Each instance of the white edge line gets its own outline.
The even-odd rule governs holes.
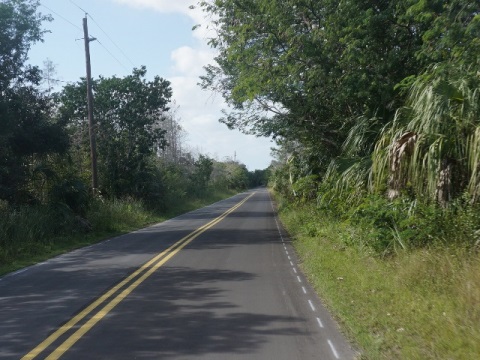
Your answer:
[[[318,324],[321,328],[324,328],[324,326],[320,318],[318,317],[316,317]]]
[[[332,342],[331,342],[328,338],[327,341],[332,351],[332,352],[336,359],[339,359],[338,353],[337,352]]]
[[[15,276],[25,272],[29,270],[30,270],[31,266],[24,269],[20,270],[19,270],[9,275],[11,276]]]

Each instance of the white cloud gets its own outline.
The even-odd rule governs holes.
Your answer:
[[[183,74],[189,76],[194,76],[198,78],[204,71],[203,67],[208,64],[213,62],[215,56],[214,52],[209,49],[202,48],[200,49],[195,49],[188,46],[184,46],[172,51],[171,58],[174,63],[174,67],[173,69],[175,73]]]
[[[197,84],[199,80],[197,74],[192,68],[200,69],[205,63],[200,63],[202,51],[190,48],[181,50],[177,53],[189,54],[189,60],[198,59],[198,63],[187,65],[190,61],[171,55],[174,62],[173,68],[178,70],[178,75],[170,78],[175,100],[179,106],[178,115],[182,120],[182,124],[188,135],[188,142],[191,147],[218,159],[223,160],[227,157],[233,158],[235,153],[237,159],[246,164],[249,170],[264,169],[270,165],[270,148],[274,145],[267,139],[244,135],[238,131],[231,131],[223,124],[219,123],[218,119],[222,116],[221,111],[226,105],[220,95],[216,95],[201,89]]]
[[[146,8],[154,9],[160,12],[170,13],[177,12],[188,14],[189,8],[190,6],[195,5],[196,1],[194,0],[114,0],[115,2],[128,5],[133,7]]]
[[[206,45],[209,29],[209,21],[205,17],[202,11],[196,4],[198,0],[114,0],[115,2],[138,8],[147,8],[163,13],[178,13],[188,16],[192,21],[192,25],[197,24],[202,26],[192,34],[197,40],[196,47],[186,46],[180,46],[171,53],[170,57],[172,61],[172,74],[169,78],[173,91],[173,97],[179,107],[178,112],[182,125],[188,134],[188,143],[190,147],[222,160],[228,157],[233,158],[235,153],[237,159],[246,164],[249,170],[263,169],[269,166],[271,141],[267,139],[244,135],[237,131],[231,131],[223,124],[219,123],[218,119],[222,116],[221,111],[226,105],[220,95],[216,95],[203,90],[198,86],[199,78],[204,72],[203,67],[213,62],[216,53]],[[191,5],[196,7],[190,10]]]
[[[208,38],[209,28],[209,22],[205,17],[205,15],[200,6],[198,6],[198,0],[112,0],[115,2],[137,8],[151,9],[163,13],[179,13],[188,16],[192,21],[192,25],[201,25],[198,29],[193,32],[193,36],[201,40],[205,40]]]

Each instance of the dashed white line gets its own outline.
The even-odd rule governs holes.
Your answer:
[[[276,218],[274,218],[277,228],[278,231],[282,241],[284,244],[285,251],[289,260],[291,260],[291,259],[285,245],[283,237],[280,230],[279,225]],[[339,356],[331,340],[327,339],[327,341],[335,358],[339,360]],[[316,317],[317,322],[320,327],[320,328],[324,328],[324,326],[320,318]],[[316,311],[315,307],[310,299],[308,302],[312,310],[312,311]],[[292,264],[293,270],[296,274],[297,273],[292,261],[290,261],[291,266]],[[306,288],[302,285],[302,290],[305,294],[307,293]],[[297,279],[299,283],[303,283],[302,282],[301,278],[297,275]],[[274,210],[273,201],[271,204],[272,208],[273,212]]]
[[[292,257],[288,256],[288,259],[291,260],[291,258]]]
[[[320,318],[317,317],[317,319],[316,317],[318,325],[322,328],[324,328],[324,326]]]
[[[280,231],[279,225],[276,218],[274,218],[277,228],[278,231],[282,241],[285,251],[295,274],[297,274],[297,272],[296,268],[295,268],[285,244],[283,237]],[[335,358],[339,358],[335,348],[330,340],[328,340],[329,345]],[[313,304],[311,300],[308,300],[309,305],[314,312],[316,311],[315,307]],[[322,328],[324,327],[322,322],[320,318],[316,317],[318,325]],[[307,294],[306,288],[302,285],[302,290],[304,294]],[[301,277],[297,275],[297,279],[299,283],[302,283]],[[273,202],[272,204],[272,210],[273,208]]]
[[[339,358],[338,354],[332,342],[328,339],[327,341],[332,351],[332,352],[336,359],[340,359]]]

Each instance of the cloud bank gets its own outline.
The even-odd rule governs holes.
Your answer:
[[[117,3],[140,9],[151,9],[165,14],[174,13],[185,15],[191,19],[193,25],[202,25],[198,29],[192,32],[192,36],[197,40],[195,46],[180,46],[169,55],[172,63],[171,74],[168,78],[172,85],[174,99],[179,108],[178,113],[182,125],[188,134],[188,142],[191,147],[218,159],[223,160],[227,157],[233,158],[235,153],[237,159],[246,164],[249,170],[263,169],[269,166],[271,160],[270,156],[271,140],[244,135],[236,131],[229,131],[225,125],[219,123],[218,119],[222,116],[221,110],[227,107],[221,96],[204,91],[198,86],[199,78],[204,72],[203,67],[214,62],[215,52],[205,43],[208,36],[208,22],[200,8],[196,7],[197,0],[112,0]]]

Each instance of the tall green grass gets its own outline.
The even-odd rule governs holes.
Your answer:
[[[129,198],[127,199],[97,200],[94,201],[89,210],[86,217],[95,232],[125,232],[160,219],[157,215],[147,209],[144,204],[140,201]]]
[[[93,201],[84,219],[76,215],[66,206],[58,204],[54,206],[23,206],[15,208],[2,207],[0,217],[0,274],[31,264],[66,251],[98,241],[106,237],[132,230],[163,219],[160,215],[148,211],[141,202],[132,199],[116,200],[103,201],[97,200]]]
[[[304,269],[320,296],[335,315],[345,332],[362,354],[361,359],[477,359],[480,353],[480,254],[466,242],[455,242],[447,247],[442,240],[430,245],[405,250],[400,246],[386,257],[370,246],[372,229],[327,215],[311,205],[290,205],[281,207],[280,214],[282,221],[291,235]],[[463,228],[470,228],[459,219],[452,224],[459,232]],[[447,224],[438,224],[439,228],[446,228]]]
[[[33,255],[39,252],[42,252],[44,248],[48,246],[48,239],[55,236],[62,230],[62,226],[64,222],[60,217],[58,212],[46,207],[22,207],[15,209],[2,209],[0,217],[0,265],[4,264],[10,260],[18,257],[26,253]]]
[[[201,199],[191,198],[185,198],[171,205],[167,210],[160,212],[150,209],[142,202],[131,198],[123,199],[103,199],[99,198],[92,200],[85,217],[76,216],[68,207],[63,205],[49,206],[25,206],[12,208],[0,203],[0,274],[6,273],[76,248],[94,243],[106,238],[131,231],[206,205],[233,195],[231,191],[218,191],[210,193]]]

